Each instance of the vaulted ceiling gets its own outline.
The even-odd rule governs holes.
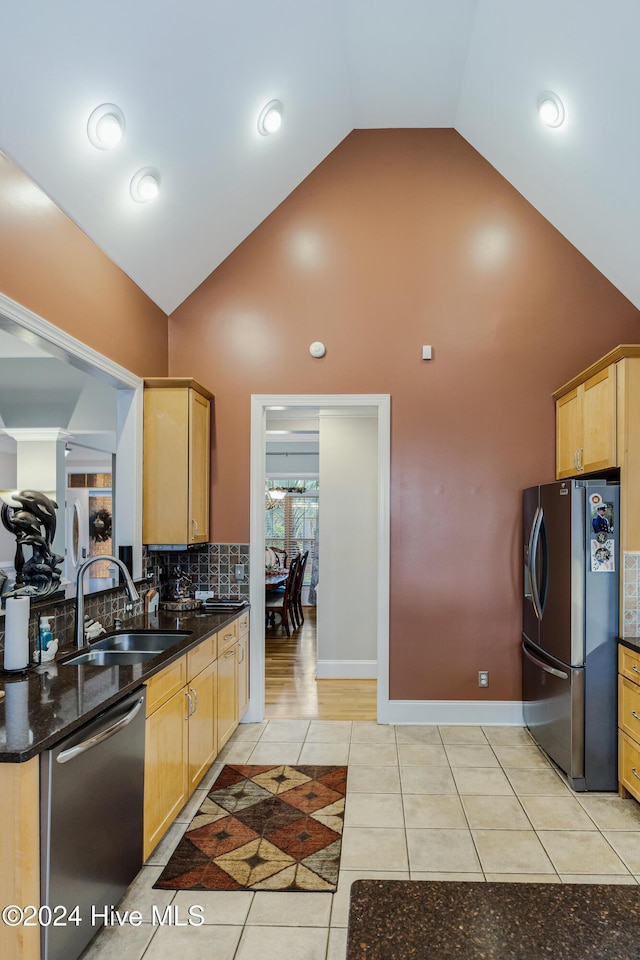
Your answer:
[[[535,0],[269,0],[133,0],[24,0],[0,5],[0,146],[165,312],[172,312],[353,128],[402,127],[454,127],[636,305],[640,307],[638,158],[640,154],[640,56],[640,3],[636,0]],[[88,114],[103,101],[118,104],[127,119],[124,140],[112,151],[95,150],[86,136]],[[153,203],[137,204],[128,195],[132,174],[148,165],[161,173],[160,194]],[[540,92],[554,90],[566,106],[566,122],[555,130],[540,124],[536,107]],[[275,98],[283,103],[283,124],[277,135],[260,136],[255,122],[265,102]]]

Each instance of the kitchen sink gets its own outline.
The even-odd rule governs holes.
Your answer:
[[[114,634],[102,638],[91,645],[90,649],[81,651],[62,662],[68,665],[81,665],[86,664],[98,666],[130,665],[142,662],[152,658],[164,651],[170,649],[182,640],[190,636],[190,631],[133,631]]]
[[[190,631],[157,632],[152,631],[134,631],[130,632],[121,632],[105,637],[91,644],[91,650],[117,651],[119,652],[128,651],[145,652],[149,651],[156,653],[169,649],[190,635]]]
[[[94,650],[92,649],[78,654],[66,660],[62,661],[66,665],[70,665],[77,666],[86,664],[98,666],[109,665],[107,666],[128,665],[139,663],[157,656],[160,651],[129,651],[107,650]]]

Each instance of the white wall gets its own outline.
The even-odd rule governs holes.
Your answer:
[[[319,525],[319,580],[317,618],[318,653],[317,677],[375,677],[377,673],[377,627],[376,604],[377,569],[377,504],[378,470],[377,417],[352,415],[350,411],[331,410],[320,414],[319,486],[320,490]]]

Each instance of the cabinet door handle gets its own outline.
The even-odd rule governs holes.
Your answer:
[[[632,709],[631,713],[634,718],[638,720],[640,720],[640,716],[633,710]]]
[[[578,453],[578,468],[581,473],[584,469],[582,457],[583,453],[583,448],[579,448]]]
[[[228,651],[224,656],[225,659],[235,655],[235,650],[231,649],[233,650]]]
[[[639,671],[635,664],[633,664],[631,668],[632,670],[633,671],[640,674],[640,669]]]
[[[190,691],[185,691],[185,694],[188,700],[188,712],[185,720],[189,719],[193,712],[193,705]]]
[[[245,653],[244,645],[242,645],[239,649],[239,663],[241,663],[244,661],[244,657]]]
[[[190,692],[193,694],[194,706],[192,713],[194,713],[197,711],[199,703],[197,691],[195,688],[190,688]]]
[[[228,640],[234,638],[234,633],[232,632],[233,633],[229,633],[223,636],[223,640]]]
[[[637,771],[636,768],[631,768],[631,771],[634,776],[639,779],[640,779],[640,775]]]
[[[193,538],[197,537],[199,531],[198,527],[198,523],[196,519],[192,518],[191,522],[193,527]]]
[[[574,468],[578,469],[578,452],[576,449],[574,452]]]

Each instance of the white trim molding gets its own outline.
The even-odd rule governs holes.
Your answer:
[[[387,702],[383,716],[378,716],[378,723],[424,725],[438,724],[447,725],[505,725],[524,726],[523,705],[521,701],[467,701],[434,700],[430,701],[408,700],[393,700]]]
[[[314,408],[324,416],[328,415],[332,408],[369,408],[368,415],[377,417],[378,429],[378,527],[377,602],[377,679],[378,719],[386,712],[389,686],[389,595],[390,573],[390,394],[322,394],[318,395],[251,395],[250,511],[250,627],[252,642],[252,653],[250,665],[250,699],[245,721],[258,722],[265,717],[265,629],[264,618],[265,588],[263,572],[264,566],[264,550],[265,510],[264,487],[266,456],[266,412],[268,407],[278,406]]]
[[[58,328],[0,292],[0,327],[34,345],[41,347],[51,354],[84,371],[98,377],[116,387],[140,388],[143,384],[142,379],[74,337]]]
[[[316,676],[318,680],[323,679],[376,679],[378,672],[378,665],[376,660],[317,660]]]
[[[0,292],[0,328],[26,341],[43,349],[51,355],[107,383],[118,390],[117,404],[118,412],[115,496],[116,543],[133,546],[133,575],[138,578],[142,572],[142,463],[143,379],[47,321]]]

